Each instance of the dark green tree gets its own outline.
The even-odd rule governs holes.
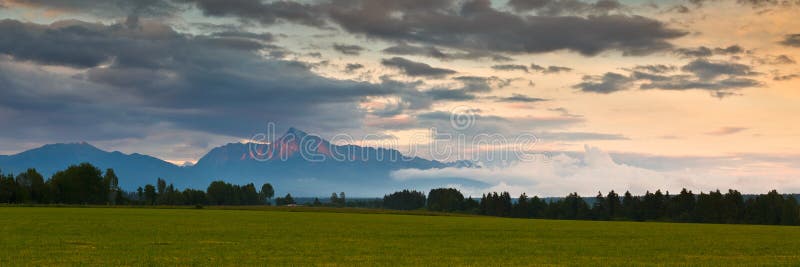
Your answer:
[[[273,187],[270,183],[266,183],[262,185],[260,193],[261,199],[262,197],[262,202],[267,204],[271,203],[271,199],[273,198],[275,193]]]
[[[607,204],[606,205],[608,212],[608,218],[613,219],[618,218],[624,216],[622,210],[622,205],[618,194],[613,190],[606,195],[605,199]]]
[[[231,201],[230,201],[232,194],[232,187],[228,184],[223,181],[214,181],[207,187],[206,195],[210,204],[217,205],[229,205]]]
[[[0,171],[0,203],[16,203],[17,201],[16,196],[18,191],[17,187],[17,183],[16,183],[12,174],[3,175]]]
[[[727,193],[723,197],[723,206],[722,215],[724,223],[742,223],[744,220],[745,207],[744,204],[744,199],[741,193],[736,190],[729,189]]]
[[[54,174],[50,181],[55,201],[60,203],[77,204],[103,204],[108,197],[104,189],[102,171],[88,163],[81,163],[83,164],[70,166],[66,170],[60,171]]]
[[[798,222],[800,222],[800,212],[798,209],[798,204],[796,200],[793,196],[789,195],[785,199],[783,204],[781,208],[781,215],[780,224],[785,225],[798,225]]]
[[[47,203],[47,197],[48,189],[43,176],[34,169],[30,168],[25,172],[17,175],[16,182],[19,194],[18,201],[22,202],[43,203]]]
[[[443,211],[450,212],[462,210],[461,209],[463,205],[464,199],[463,195],[457,189],[451,188],[439,188],[437,189],[433,189],[429,192],[427,202],[427,209],[435,211]]]
[[[683,188],[680,193],[673,198],[670,202],[669,211],[669,215],[672,220],[675,221],[687,222],[692,221],[692,217],[696,204],[696,198],[694,194],[690,191],[685,188]]]
[[[156,203],[157,198],[158,194],[157,195],[155,186],[150,184],[146,184],[144,188],[144,198],[146,205],[155,205]]]
[[[523,192],[518,198],[516,203],[513,204],[512,209],[511,216],[517,218],[526,218],[530,217],[530,203],[529,203],[527,195]]]
[[[598,194],[595,198],[595,200],[593,204],[592,209],[593,218],[597,220],[607,220],[611,217],[608,208],[608,204],[605,198],[601,192],[598,192]]]
[[[403,190],[384,196],[383,201],[383,207],[388,209],[405,210],[413,210],[420,209],[424,207],[426,203],[426,196],[422,192],[406,190]]]

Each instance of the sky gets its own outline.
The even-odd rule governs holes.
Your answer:
[[[0,154],[13,154],[49,143],[86,141],[106,150],[150,155],[178,164],[195,162],[210,149],[231,142],[245,142],[272,124],[280,131],[293,127],[330,138],[343,133],[353,137],[350,143],[391,147],[429,159],[437,156],[411,149],[411,144],[429,143],[431,128],[470,140],[489,134],[516,140],[521,136],[536,136],[535,145],[524,145],[525,153],[542,155],[547,159],[511,164],[479,158],[487,167],[480,170],[405,170],[395,173],[395,179],[430,179],[450,175],[467,176],[493,184],[495,189],[557,194],[571,190],[589,192],[599,187],[636,189],[689,187],[700,191],[734,186],[755,193],[773,188],[800,192],[800,128],[796,117],[800,112],[800,1],[740,0],[637,1],[523,0],[498,1],[406,0],[367,1],[357,0],[303,1],[121,0],[0,0]],[[455,151],[495,150],[500,148],[456,146]],[[464,116],[466,125],[454,125],[454,115]],[[472,159],[452,154],[442,160]],[[521,146],[512,140],[507,146]]]

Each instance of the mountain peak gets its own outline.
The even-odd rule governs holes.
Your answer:
[[[74,150],[84,150],[97,151],[101,151],[100,149],[84,141],[83,142],[63,143],[47,144],[32,150],[51,150],[55,149],[59,150],[63,149]]]
[[[301,137],[309,135],[307,133],[294,127],[290,127],[285,134],[285,136],[288,135],[293,135],[297,137]]]

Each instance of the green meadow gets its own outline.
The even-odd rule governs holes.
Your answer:
[[[644,222],[609,222],[519,219],[475,216],[436,216],[432,213],[402,214],[340,209],[336,210],[293,208],[228,209],[82,208],[78,207],[0,207],[0,266],[39,265],[223,265],[406,265],[490,265],[494,266],[527,265],[800,265],[800,227],[740,225],[687,224]]]

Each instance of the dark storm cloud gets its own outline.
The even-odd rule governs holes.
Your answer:
[[[8,54],[18,60],[34,61],[42,64],[63,65],[84,68],[88,68],[110,63],[113,59],[115,64],[136,67],[154,68],[166,65],[169,59],[176,56],[171,52],[180,52],[179,45],[201,45],[226,49],[252,51],[278,47],[265,44],[264,39],[270,39],[272,35],[241,32],[216,33],[209,36],[184,36],[176,32],[169,26],[153,22],[143,25],[114,24],[109,26],[72,20],[56,22],[50,25],[43,25],[21,22],[14,20],[1,20],[0,30],[6,38],[0,39],[0,53]],[[174,53],[179,56],[189,57],[180,53]],[[142,40],[140,44],[131,40]]]
[[[363,47],[356,45],[336,44],[333,44],[333,49],[343,54],[348,55],[359,55],[361,52],[365,50]]]
[[[508,71],[513,71],[517,70],[521,71],[528,72],[528,70],[527,66],[523,65],[515,64],[504,64],[500,65],[494,65],[490,67],[495,70]]]
[[[780,43],[786,46],[799,47],[800,47],[800,34],[789,34],[784,36],[784,41],[783,39]]]
[[[671,67],[655,65],[638,66],[627,75],[610,72],[600,76],[585,76],[583,82],[572,87],[585,92],[604,93],[609,93],[631,89],[637,82],[642,90],[652,89],[667,90],[706,90],[711,92],[713,96],[722,97],[732,95],[734,90],[761,86],[762,83],[749,77],[761,74],[755,71],[749,66],[736,63],[720,61],[710,61],[703,59],[697,59],[681,67],[682,74],[664,75],[663,73],[672,71]]]
[[[103,26],[94,24],[82,23],[75,25],[64,25],[64,27],[49,27],[6,19],[0,22],[0,31],[4,37],[0,41],[0,53],[8,54],[19,60],[27,60],[39,62],[45,64],[60,64],[78,67],[92,67],[109,60],[112,52],[113,47],[106,46],[108,40],[100,38],[82,39],[81,36],[93,36],[102,35]]]
[[[497,103],[498,102],[513,102],[530,103],[548,101],[547,99],[531,97],[526,95],[520,94],[513,94],[512,96],[508,97],[502,97],[496,98]]]
[[[68,133],[77,138],[121,138],[142,136],[136,129],[165,124],[175,127],[225,135],[246,136],[261,128],[268,121],[320,131],[359,127],[363,114],[358,105],[364,97],[389,95],[412,89],[390,84],[374,84],[325,78],[311,72],[305,64],[289,61],[266,59],[259,55],[267,45],[250,34],[192,35],[179,33],[156,21],[144,20],[134,27],[121,24],[105,25],[71,21],[42,25],[5,20],[0,22],[0,30],[5,38],[0,39],[0,57],[4,57],[0,79],[0,105],[3,115],[13,114],[14,121],[2,120],[2,128],[15,130],[0,133],[16,138],[46,134],[56,135]],[[67,76],[32,67],[23,66],[37,64],[60,65],[77,67],[78,74]],[[57,120],[51,127],[42,118]]]
[[[419,62],[412,61],[404,58],[398,57],[394,57],[389,59],[383,59],[381,62],[384,66],[396,68],[400,70],[404,73],[409,76],[443,77],[449,75],[457,73],[453,70],[433,67],[427,64]]]
[[[245,0],[229,1],[207,0],[176,0],[175,2],[192,4],[202,11],[204,15],[208,16],[227,17],[236,17],[248,21],[256,22],[267,25],[277,23],[283,21],[318,27],[324,27],[326,23],[319,12],[318,8],[312,5],[289,1],[284,1],[266,2],[258,0]]]
[[[388,40],[409,41],[469,50],[485,50],[499,52],[524,53],[538,53],[565,50],[575,51],[584,55],[595,55],[603,51],[614,50],[622,51],[626,55],[640,55],[672,48],[668,40],[687,35],[683,31],[671,29],[661,22],[641,16],[615,15],[594,15],[585,17],[571,16],[537,16],[519,15],[494,9],[488,1],[467,1],[462,3],[454,1],[379,1],[381,2],[351,0],[347,1],[336,1],[331,7],[329,13],[333,21],[349,32]]]
[[[488,0],[457,1],[453,0],[419,1],[392,0],[384,1],[354,0],[337,0],[311,4],[289,1],[268,2],[255,0],[220,1],[214,0],[82,1],[14,0],[48,7],[68,9],[78,12],[94,8],[99,12],[111,10],[122,10],[134,20],[138,17],[137,13],[170,13],[188,6],[197,7],[205,16],[237,18],[245,22],[255,22],[267,25],[283,22],[293,23],[328,29],[336,25],[349,32],[387,40],[442,46],[466,51],[465,57],[489,57],[500,60],[504,57],[493,53],[540,53],[561,50],[568,50],[591,56],[606,51],[617,50],[626,55],[641,55],[672,48],[669,40],[684,36],[686,32],[669,28],[662,22],[641,16],[627,15],[609,15],[604,12],[592,12],[586,16],[558,16],[555,11],[546,14],[528,15],[502,11],[493,8]],[[587,10],[613,10],[621,7],[617,1],[603,0],[587,4],[592,8],[570,7],[560,9],[572,14],[583,13]],[[583,2],[572,0],[545,1],[547,6],[566,6]]]
[[[572,71],[572,68],[559,66],[550,66],[546,67],[535,64],[531,64],[530,68],[531,70],[540,72],[546,74],[554,74],[564,72],[568,72]]]

